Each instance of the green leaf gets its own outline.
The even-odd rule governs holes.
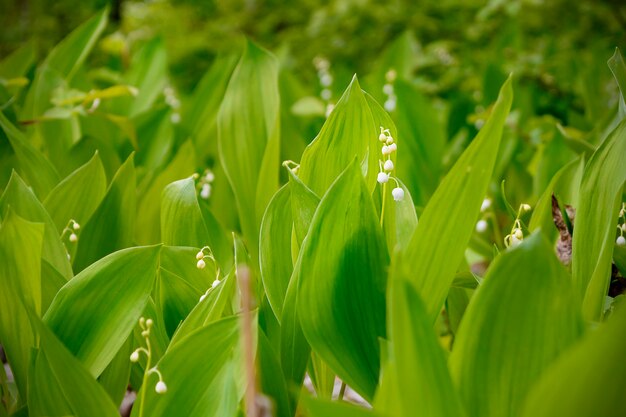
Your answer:
[[[199,269],[195,266],[197,261],[195,257],[199,249],[186,247],[164,247],[161,252],[159,279],[158,305],[162,312],[167,333],[170,337],[179,325],[196,305],[200,297],[211,285],[216,278],[216,269],[212,262],[208,261],[204,269]]]
[[[450,369],[470,416],[518,416],[529,391],[549,365],[582,335],[583,324],[568,274],[552,252],[551,247],[537,231],[518,246],[500,254],[489,268],[482,285],[474,295],[461,323],[450,360]]]
[[[288,169],[289,177],[292,211],[293,227],[298,245],[301,245],[309,229],[312,220],[321,199],[297,177],[291,169]]]
[[[330,186],[352,161],[356,157],[364,166],[368,188],[371,192],[376,184],[380,154],[379,129],[363,92],[355,76],[323,126],[319,134],[307,147],[302,156],[300,172],[300,178],[316,195],[323,195]]]
[[[146,43],[138,53],[134,55],[129,71],[125,78],[127,83],[137,88],[139,92],[136,97],[124,99],[125,104],[129,106],[127,112],[128,116],[135,116],[148,110],[153,106],[157,99],[161,94],[167,82],[167,56],[164,43],[160,37],[155,37]]]
[[[157,376],[153,374],[148,378],[147,385],[142,387],[132,411],[131,417],[138,417],[142,409],[145,416],[157,417],[164,416],[183,415],[191,417],[201,416],[208,417],[225,415],[219,413],[220,391],[233,384],[233,374],[222,371],[228,366],[239,337],[238,331],[240,325],[238,317],[229,317],[221,320],[194,332],[169,349],[157,365],[168,388],[167,393],[161,395],[156,393],[154,387],[158,380]],[[231,394],[230,400],[236,405],[239,399]],[[140,401],[145,394],[145,403]]]
[[[292,214],[290,185],[286,184],[275,195],[268,206],[261,225],[260,236],[260,248],[259,257],[260,267],[265,293],[275,315],[279,320],[282,315],[282,309],[289,282],[293,269],[291,257],[286,255],[291,253],[292,221],[291,212]]]
[[[99,384],[106,390],[109,396],[116,407],[120,406],[125,396],[129,383],[130,373],[132,364],[129,360],[132,350],[133,338],[131,334],[126,341],[109,364],[102,373],[98,379]]]
[[[33,40],[25,43],[9,55],[3,58],[0,62],[0,78],[9,79],[13,79],[23,77],[34,63],[36,58],[35,43]]]
[[[220,105],[222,101],[230,78],[239,58],[237,54],[227,54],[229,55],[218,56],[207,73],[202,78],[195,89],[191,100],[188,104],[183,106],[182,118],[182,124],[189,130],[196,148],[202,152],[210,147],[214,147],[217,143],[216,128],[217,117]]]
[[[0,340],[12,369],[16,383],[23,400],[26,400],[27,379],[30,356],[30,349],[35,346],[35,337],[31,329],[25,305],[40,315],[41,309],[41,258],[44,235],[44,224],[28,222],[10,210],[0,227],[0,292]]]
[[[233,73],[220,108],[217,121],[220,159],[234,193],[237,204],[242,231],[249,244],[249,252],[258,253],[258,232],[265,206],[278,187],[279,118],[278,63],[275,57],[268,52],[248,41],[244,53]]]
[[[29,379],[29,415],[35,417],[56,415],[61,416],[70,414],[77,417],[119,417],[119,412],[105,391],[95,380],[85,368],[66,348],[55,336],[52,331],[45,326],[38,317],[31,313],[31,321],[40,338],[40,346],[31,369]]]
[[[386,207],[384,215],[383,227],[388,247],[391,253],[396,249],[403,250],[407,247],[418,224],[418,220],[414,204],[411,193],[403,182],[398,180],[398,184],[404,191],[405,195],[403,201],[395,201],[391,192],[391,187],[387,187],[385,195],[381,197],[386,199],[385,203]],[[382,186],[380,189],[382,194]]]
[[[107,24],[107,17],[110,9],[107,7],[77,28],[58,44],[48,55],[46,59],[37,71],[32,85],[28,92],[22,118],[34,119],[42,115],[48,108],[52,107],[50,100],[54,89],[61,85],[66,85],[70,83],[91,51]],[[52,132],[44,132],[38,127],[39,131],[46,135],[46,144],[53,148],[66,146],[65,139],[51,136]],[[57,144],[52,141],[56,140]]]
[[[237,288],[235,275],[232,273],[221,279],[221,283],[215,287],[211,287],[206,293],[206,297],[202,300],[198,302],[185,319],[177,329],[171,340],[170,347],[173,346],[181,340],[198,329],[217,321],[222,318],[232,314],[231,305]]]
[[[87,222],[105,196],[107,186],[106,175],[98,153],[96,153],[90,160],[58,184],[49,194],[43,204],[58,230],[62,230],[67,226],[70,218],[82,225]]]
[[[161,202],[163,191],[168,184],[181,178],[187,177],[193,174],[195,165],[195,151],[191,141],[187,141],[181,146],[173,160],[164,169],[160,171],[140,198],[138,208],[136,238],[139,244],[152,244],[161,242],[160,225],[160,214]]]
[[[382,374],[391,378],[396,378],[397,396],[400,400],[399,409],[396,415],[406,417],[464,416],[465,414],[449,373],[444,353],[436,336],[423,302],[412,286],[401,278],[392,281],[388,305],[389,309],[388,324],[393,359],[395,363],[393,374]]]
[[[300,275],[298,297],[298,313],[304,334],[312,347],[344,381],[367,399],[372,399],[379,375],[378,338],[385,336],[385,301],[386,269],[389,262],[385,242],[379,227],[375,209],[366,185],[362,178],[360,167],[355,159],[329,190],[320,203],[301,249],[297,267]]]
[[[271,397],[274,404],[274,416],[279,417],[289,417],[293,416],[286,383],[278,358],[264,332],[260,331],[258,341],[258,348],[257,355],[259,379],[262,392]]]
[[[0,198],[0,207],[2,212],[6,212],[9,207],[18,215],[29,221],[45,223],[42,257],[42,261],[46,262],[62,275],[67,280],[74,276],[67,258],[67,251],[51,218],[32,191],[14,171],[11,177],[2,196]],[[49,280],[45,276],[43,280]]]
[[[154,283],[161,247],[157,246],[124,249],[107,256],[88,267],[66,284],[57,294],[44,318],[45,322],[94,376],[99,376],[122,346],[136,324],[147,302]]]
[[[619,48],[616,47],[615,51],[613,55],[608,61],[607,63],[618,85],[621,95],[619,102],[619,117],[621,118],[626,117],[626,65],[620,52]]]
[[[79,272],[92,263],[115,251],[129,247],[133,244],[136,207],[136,180],[133,154],[118,170],[109,187],[105,196],[93,214],[82,228],[79,237],[74,263],[74,269]]]
[[[555,194],[559,199],[560,204],[566,202],[574,207],[578,207],[578,190],[580,186],[580,182],[584,168],[584,159],[580,158],[570,162],[564,166],[555,174],[537,202],[534,209],[529,225],[529,230],[533,231],[539,228],[547,235],[552,235],[556,234],[552,211],[552,195]]]
[[[422,94],[411,84],[403,80],[399,80],[394,84],[398,102],[397,114],[398,136],[398,152],[397,175],[404,181],[414,198],[415,204],[424,207],[436,188],[442,173],[443,154],[446,141],[444,128],[436,110]]]
[[[589,332],[583,340],[564,353],[542,376],[529,395],[522,416],[527,417],[570,416],[582,417],[617,416],[626,415],[626,404],[624,400],[624,388],[626,384],[626,363],[623,359],[623,354],[626,349],[626,306],[622,305],[608,320],[597,329]]]
[[[615,225],[622,197],[622,189],[626,176],[626,166],[623,162],[623,155],[626,155],[626,120],[623,120],[609,135],[591,157],[584,170],[580,187],[580,196],[575,219],[572,247],[572,278],[579,291],[580,297],[584,297],[583,310],[586,319],[599,321],[602,317],[604,302],[611,276],[611,261],[615,239]]]
[[[511,77],[502,88],[491,115],[476,137],[443,180],[431,198],[422,215],[419,223],[401,259],[399,267],[411,280],[426,304],[427,310],[433,322],[439,313],[455,273],[463,258],[467,244],[474,230],[475,223],[494,168],[504,123],[512,102]]]
[[[19,170],[24,177],[29,181],[40,198],[45,198],[46,196],[60,180],[59,174],[47,158],[28,141],[24,134],[11,123],[1,111],[0,113],[0,126],[4,131],[16,155],[19,166]]]

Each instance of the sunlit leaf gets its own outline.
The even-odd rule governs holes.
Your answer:
[[[470,416],[518,416],[525,399],[533,385],[556,358],[575,342],[582,334],[583,324],[569,276],[540,233],[536,232],[524,240],[522,244],[501,254],[489,268],[482,285],[473,297],[461,323],[450,360],[450,369]]]
[[[385,336],[385,300],[386,270],[389,260],[385,243],[380,230],[374,206],[356,160],[349,166],[321,200],[301,249],[298,265],[300,277],[298,296],[298,313],[304,334],[312,347],[341,378],[367,399],[372,399],[379,375],[378,338]]]

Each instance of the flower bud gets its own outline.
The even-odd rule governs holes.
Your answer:
[[[201,269],[205,268],[206,264],[204,260],[203,259],[199,259],[201,260],[198,260],[197,264],[197,268],[200,269]]]
[[[623,236],[619,236],[616,240],[616,244],[621,247],[626,246],[626,238]]]
[[[217,278],[216,280],[214,280],[212,284],[212,288],[214,288],[220,284],[220,282]]]
[[[480,211],[483,212],[490,208],[492,203],[490,199],[489,198],[485,198],[482,203]]]
[[[78,238],[76,234],[72,233],[69,237],[69,241],[73,243],[77,242]]]
[[[386,160],[383,166],[383,167],[385,171],[390,171],[394,169],[394,165],[392,161],[390,160]]]
[[[76,222],[74,222],[72,227],[73,227],[74,230],[79,230],[80,228],[80,224],[79,224]]]
[[[199,251],[196,255],[196,259],[199,260],[203,259],[204,257],[204,253],[201,251]]]
[[[519,240],[522,240],[523,238],[523,233],[521,229],[517,228],[513,230],[513,236]]]
[[[130,361],[133,362],[138,362],[139,358],[139,353],[138,351],[134,351],[130,356]]]
[[[522,241],[521,239],[517,239],[519,238],[515,235],[512,235],[511,238],[511,242],[510,246],[513,247],[514,247],[520,244]]]
[[[389,145],[388,146],[390,152],[388,153],[392,153],[396,151],[397,150],[397,146],[396,143],[393,143]]]
[[[486,231],[488,227],[487,221],[483,219],[481,219],[476,223],[476,227],[475,228],[478,233],[482,233]]]
[[[391,154],[392,152],[392,150],[390,148],[391,144],[390,146],[384,145],[382,148],[382,154],[386,156]]]
[[[158,394],[163,394],[167,392],[167,388],[166,384],[162,381],[158,381],[156,385],[155,390]]]
[[[152,326],[153,324],[153,320],[149,318],[149,319],[146,320],[146,325],[148,328]]]
[[[397,187],[392,190],[392,195],[395,201],[401,201],[403,200],[405,195],[404,191],[401,187]]]
[[[394,143],[394,141],[393,136],[392,138],[391,136],[387,138],[386,143],[388,145],[390,145]]]
[[[383,133],[382,132],[379,136],[379,141],[382,142],[386,142],[387,138],[387,136]]]
[[[389,175],[384,172],[379,172],[377,178],[378,183],[382,184],[387,183],[389,179]]]
[[[206,298],[207,294],[206,293],[200,296],[202,297],[199,298],[199,302],[201,302]]]
[[[525,204],[521,204],[521,207],[520,205],[522,211],[525,212],[529,211],[531,210],[531,206],[530,205],[523,203]]]

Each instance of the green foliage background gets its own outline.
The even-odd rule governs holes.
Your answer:
[[[626,48],[626,5],[609,1],[327,1],[113,1],[5,1],[0,19],[0,328],[0,341],[8,361],[0,373],[0,416],[116,416],[128,389],[138,394],[131,416],[253,416],[252,396],[275,416],[620,416],[625,414],[626,360],[625,245],[626,66],[619,48]],[[379,180],[384,158],[393,165],[388,183]],[[381,155],[382,140],[398,148],[388,157]],[[157,382],[167,383],[167,393],[157,392]]]

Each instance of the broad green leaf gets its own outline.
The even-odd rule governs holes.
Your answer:
[[[51,100],[54,90],[59,87],[66,87],[71,83],[106,26],[109,11],[107,7],[77,28],[58,44],[48,55],[37,71],[32,85],[27,94],[22,118],[35,119],[43,115],[48,108],[52,107]],[[67,162],[67,151],[76,139],[77,119],[34,124],[36,135],[46,146],[52,161],[60,171]]]
[[[232,246],[225,236],[222,228],[209,210],[204,205],[200,206],[196,192],[195,182],[191,177],[183,180],[176,181],[168,185],[163,191],[161,203],[161,239],[166,245],[177,246],[187,246],[201,248],[205,246],[210,247],[220,266],[224,271],[228,271],[232,262]]]
[[[120,406],[128,389],[131,367],[132,363],[130,362],[129,358],[133,350],[132,347],[133,338],[131,334],[127,339],[123,346],[119,350],[113,359],[105,369],[98,379],[99,384],[103,387],[116,407]]]
[[[623,354],[626,349],[626,306],[622,305],[601,327],[588,333],[584,339],[567,351],[545,372],[529,394],[522,416],[527,417],[567,416],[586,417],[606,417],[626,415],[626,404],[624,400],[624,387],[626,387],[626,363],[623,359]]]
[[[177,329],[171,340],[170,348],[196,330],[217,321],[222,318],[233,314],[230,308],[236,289],[236,278],[234,272],[220,280],[220,284],[209,289],[204,298],[200,301],[196,305]]]
[[[278,358],[264,332],[259,331],[258,346],[257,355],[259,380],[262,392],[271,397],[274,406],[273,408],[274,412],[273,416],[280,417],[289,417],[293,416],[286,383]]]
[[[251,253],[258,253],[258,231],[265,208],[261,203],[267,203],[278,187],[279,118],[278,63],[274,56],[252,43],[247,41],[244,53],[233,73],[220,108],[217,121],[220,159],[236,199],[242,231],[248,242]]]
[[[552,195],[555,194],[561,204],[565,202],[577,208],[578,204],[578,190],[580,186],[580,182],[584,168],[584,159],[580,158],[571,162],[564,166],[555,174],[537,202],[533,211],[529,226],[530,231],[541,228],[542,232],[549,236],[556,233],[552,212]]]
[[[22,399],[26,400],[27,379],[30,356],[30,349],[36,346],[35,337],[31,328],[26,308],[30,308],[38,314],[41,314],[41,295],[42,291],[41,276],[41,258],[44,235],[44,224],[28,222],[10,211],[0,226],[0,295],[0,340],[9,362]]]
[[[136,324],[147,302],[155,280],[161,249],[160,245],[125,249],[111,254],[89,266],[65,285],[59,292],[53,301],[44,318],[45,322],[94,376],[99,376],[122,346]]]
[[[412,84],[399,79],[395,84],[398,103],[397,115],[398,137],[398,163],[397,174],[406,185],[418,206],[424,207],[437,187],[442,171],[443,155],[446,142],[444,127],[435,109],[425,96],[420,93]]]
[[[35,45],[35,41],[28,41],[9,55],[3,58],[0,62],[0,78],[8,79],[14,79],[19,77],[23,77],[35,61],[36,56]]]
[[[198,269],[196,265],[196,255],[199,249],[186,247],[164,247],[161,252],[159,273],[158,298],[158,305],[162,313],[167,333],[171,337],[179,325],[196,305],[201,295],[209,288],[216,277],[215,265],[208,260],[204,269]]]
[[[584,297],[583,310],[586,319],[599,321],[602,317],[604,301],[609,286],[611,271],[611,259],[615,242],[615,228],[617,216],[622,198],[622,188],[626,179],[626,165],[622,159],[626,152],[626,120],[623,120],[603,142],[591,157],[585,168],[581,181],[579,203],[576,214],[572,246],[572,278],[579,291],[580,297]]]
[[[261,225],[260,236],[260,248],[259,257],[260,267],[265,293],[275,315],[279,320],[282,315],[282,309],[289,282],[293,269],[292,261],[289,255],[291,251],[292,223],[292,214],[290,185],[286,184],[275,195],[268,206]]]
[[[16,155],[19,166],[19,170],[24,177],[29,181],[40,198],[45,198],[46,196],[60,180],[59,174],[54,167],[45,156],[28,141],[24,134],[11,123],[1,111],[0,114],[0,126],[4,131]]]
[[[428,312],[433,322],[439,313],[455,273],[463,258],[467,244],[474,230],[475,223],[494,168],[504,123],[512,102],[511,77],[503,86],[489,118],[476,137],[455,164],[434,193],[421,216],[420,221],[401,259],[399,267],[409,277],[424,301]]]
[[[4,193],[0,198],[0,207],[4,213],[10,207],[18,215],[29,221],[44,223],[45,227],[42,255],[42,262],[46,262],[59,272],[66,280],[70,279],[73,275],[70,264],[67,258],[67,251],[51,218],[32,191],[16,173],[13,173]],[[66,240],[66,244],[71,244]],[[49,279],[44,276],[44,280]]]
[[[129,247],[133,244],[136,207],[136,179],[133,155],[132,154],[119,169],[112,181],[103,199],[93,214],[81,229],[74,261],[74,271],[80,271],[99,259],[118,250]]]
[[[72,415],[78,417],[119,417],[119,412],[104,389],[97,382],[80,361],[76,359],[35,314],[31,312],[31,321],[40,338],[40,345],[30,371],[29,380],[29,415],[35,417]]]
[[[385,299],[386,271],[389,261],[386,247],[369,191],[362,177],[360,167],[355,159],[333,185],[321,201],[300,251],[299,267],[298,313],[304,334],[312,347],[344,381],[367,399],[372,399],[379,376],[378,338],[385,336]]]
[[[62,230],[67,226],[70,218],[82,225],[89,219],[105,196],[107,186],[106,173],[97,152],[88,162],[58,184],[48,195],[43,204],[58,230]]]
[[[375,186],[381,147],[378,137],[380,132],[364,94],[355,76],[323,126],[319,134],[307,147],[303,153],[299,175],[303,182],[317,195],[323,195],[330,186],[352,161],[356,157],[364,166],[367,185],[371,192]]]
[[[191,100],[188,104],[183,106],[182,118],[182,124],[190,133],[197,150],[198,149],[203,155],[209,147],[216,148],[217,142],[217,126],[216,126],[218,111],[223,98],[230,78],[239,58],[235,53],[222,56],[218,56],[207,73],[202,78],[195,89]]]
[[[396,416],[433,417],[461,416],[465,414],[449,373],[444,353],[438,340],[423,302],[410,284],[400,277],[392,282],[388,305],[389,311],[388,326],[395,365],[393,373],[387,377],[396,378],[397,395],[400,400],[400,406]]]
[[[407,247],[418,224],[418,220],[412,195],[406,186],[402,181],[398,181],[398,185],[404,190],[405,195],[403,201],[395,201],[391,192],[395,184],[386,187],[385,194],[381,197],[386,199],[385,204],[386,206],[384,216],[383,228],[388,246],[391,252],[397,249],[402,251]],[[379,187],[382,194],[385,187]]]
[[[143,409],[143,415],[152,417],[182,415],[191,417],[202,416],[220,416],[214,400],[212,409],[206,409],[209,405],[207,400],[212,396],[215,401],[215,391],[232,383],[232,374],[221,372],[228,366],[239,338],[239,329],[240,325],[238,317],[229,317],[197,330],[183,339],[166,353],[156,365],[168,387],[167,393],[161,395],[156,393],[154,387],[158,380],[157,376],[153,374],[148,378],[147,386],[142,387],[132,411],[131,417],[138,417]],[[236,396],[230,400],[236,404],[239,400]],[[145,395],[145,402],[140,402]]]
[[[288,168],[290,188],[293,226],[298,245],[301,245],[309,229],[312,220],[320,201],[319,197],[298,178],[292,170]]]
[[[297,397],[304,378],[308,362],[310,358],[311,350],[310,346],[303,332],[302,328],[298,302],[299,272],[300,266],[297,262],[287,290],[285,298],[281,320],[280,335],[280,355],[281,367],[290,391]]]
[[[613,55],[608,61],[607,63],[618,85],[621,95],[619,102],[619,111],[618,116],[620,119],[626,117],[626,65],[620,52],[619,48],[616,47],[615,51]]]
[[[450,369],[470,416],[518,416],[525,399],[533,385],[556,358],[576,341],[582,334],[583,324],[569,276],[540,233],[536,232],[516,247],[500,254],[489,268],[482,285],[474,295],[461,323],[450,360]]]
[[[162,40],[158,37],[154,37],[134,56],[128,73],[125,77],[127,83],[137,88],[139,92],[136,97],[125,99],[129,106],[128,115],[135,116],[150,109],[161,94],[167,82],[167,56],[165,46]]]
[[[162,170],[157,175],[143,194],[139,200],[138,207],[137,217],[136,238],[139,244],[153,244],[161,241],[160,226],[160,214],[161,200],[163,191],[167,185],[181,178],[187,177],[193,174],[195,165],[195,151],[191,141],[187,141],[181,146],[173,160]]]

